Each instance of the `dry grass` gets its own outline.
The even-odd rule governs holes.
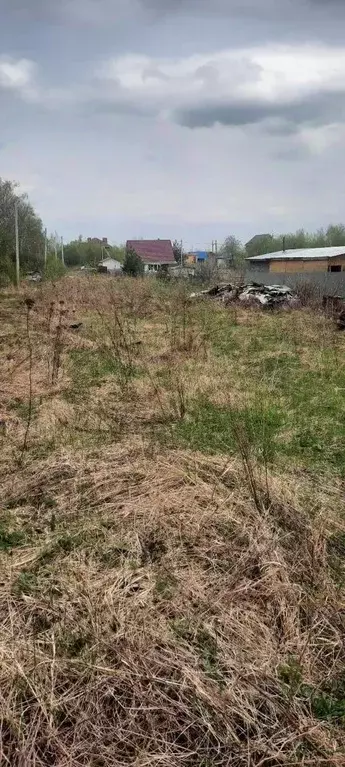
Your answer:
[[[215,407],[227,403],[229,409],[253,400],[258,383],[254,373],[244,397],[241,369],[247,377],[245,362],[228,343],[229,314],[223,309],[188,307],[180,288],[155,287],[150,283],[71,277],[36,291],[30,333],[34,363],[32,373],[32,417],[23,458],[20,462],[28,415],[28,363],[26,359],[25,306],[10,294],[3,297],[0,308],[3,319],[1,396],[4,425],[1,460],[0,581],[0,764],[16,767],[148,767],[155,764],[161,767],[278,767],[282,765],[327,765],[335,767],[345,764],[345,649],[344,556],[345,532],[342,473],[325,463],[320,474],[298,457],[283,469],[281,461],[259,464],[253,452],[230,456],[180,448],[176,440],[176,428],[189,423],[199,392],[207,390]],[[294,314],[289,339],[303,365],[323,371],[322,351],[343,343],[323,317],[302,312]],[[285,318],[241,313],[231,317],[231,332],[244,334],[250,350],[265,338],[267,350],[255,349],[258,357],[281,359]],[[52,386],[51,371],[62,299],[64,310],[59,375]],[[260,366],[260,391],[270,392],[278,373],[274,366],[267,381]],[[69,329],[70,317],[84,322],[79,335]],[[237,382],[231,397],[223,392]]]

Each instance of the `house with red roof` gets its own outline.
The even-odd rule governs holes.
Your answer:
[[[170,266],[176,264],[172,244],[170,240],[161,240],[128,240],[126,244],[126,251],[130,250],[135,252],[143,262],[145,273],[153,273],[158,271],[164,266]]]

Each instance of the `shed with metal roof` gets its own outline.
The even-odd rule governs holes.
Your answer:
[[[295,249],[289,249],[247,258],[248,266],[259,270],[280,273],[340,272],[345,270],[345,244],[344,246]]]

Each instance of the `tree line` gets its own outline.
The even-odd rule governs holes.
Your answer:
[[[27,194],[21,193],[18,183],[0,178],[0,285],[15,281],[15,236],[14,211],[17,204],[18,213],[20,260],[22,274],[32,271],[44,270],[45,248],[45,235],[42,221],[29,200]],[[234,267],[242,267],[246,258],[291,248],[305,248],[335,246],[345,246],[345,224],[336,224],[312,233],[299,228],[296,232],[277,235],[267,234],[255,237],[245,245],[234,235],[228,235],[218,252]],[[67,267],[89,266],[96,268],[103,256],[113,258],[122,263],[125,262],[125,245],[120,245],[103,247],[99,242],[86,240],[81,237],[64,245],[64,259]],[[53,234],[47,239],[48,261],[46,269],[48,274],[57,268],[56,254],[60,254],[61,244],[57,235]],[[175,240],[173,244],[176,262],[181,260],[180,243]],[[128,272],[134,269],[132,253],[127,256],[130,262]],[[58,271],[61,270],[61,262],[58,257]]]
[[[51,234],[46,240],[44,227],[41,219],[30,202],[27,194],[20,192],[20,185],[16,182],[0,178],[0,287],[15,281],[15,253],[16,249],[15,232],[15,206],[17,206],[21,275],[34,271],[42,272],[45,268],[48,276],[53,276],[63,272],[61,261],[61,240],[56,233]],[[81,237],[64,245],[64,264],[69,267],[86,266],[97,267],[103,255],[110,256],[121,262],[124,260],[125,246],[108,246],[105,254],[99,243],[86,241]],[[47,250],[47,263],[45,267],[45,246]]]
[[[20,193],[19,184],[0,178],[0,282],[4,283],[15,280],[15,230],[14,215],[15,205],[17,205],[18,216],[19,241],[21,257],[21,267],[23,272],[40,268],[44,254],[44,234],[42,221],[35,211],[26,194]]]
[[[308,232],[303,229],[300,229],[293,233],[283,233],[279,235],[266,234],[255,237],[245,245],[233,235],[227,237],[220,249],[220,253],[223,257],[234,265],[241,265],[244,261],[246,257],[252,257],[269,253],[290,249],[308,248],[334,246],[345,246],[345,225],[341,224],[330,225],[325,229],[321,228],[314,232]]]

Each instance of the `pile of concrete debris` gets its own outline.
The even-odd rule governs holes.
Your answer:
[[[191,294],[190,298],[195,299],[208,297],[226,304],[236,301],[240,301],[247,305],[258,305],[267,308],[297,308],[300,304],[298,297],[289,287],[281,285],[265,285],[254,282],[237,286],[229,283],[218,285],[206,290]]]

